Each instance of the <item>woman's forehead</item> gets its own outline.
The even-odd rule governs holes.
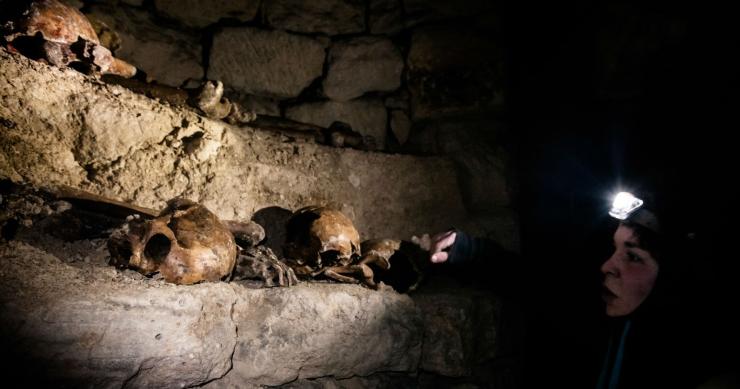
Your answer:
[[[614,234],[614,240],[618,242],[631,243],[635,245],[639,245],[639,237],[636,233],[635,229],[629,226],[624,224],[620,224]]]
[[[657,265],[654,255],[652,252],[641,244],[639,236],[635,230],[635,229],[627,225],[621,224],[615,233],[614,238],[615,246],[620,247],[624,246],[628,249],[633,250],[645,259],[650,259],[646,262]]]

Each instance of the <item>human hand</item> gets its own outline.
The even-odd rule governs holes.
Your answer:
[[[447,261],[449,256],[448,252],[445,250],[451,247],[455,242],[456,236],[456,232],[453,230],[438,234],[431,238],[431,244],[429,252],[430,254],[430,261],[433,263],[442,263]]]

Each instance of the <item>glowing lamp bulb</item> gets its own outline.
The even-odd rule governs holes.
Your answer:
[[[626,192],[619,192],[614,198],[611,209],[608,213],[613,217],[622,220],[626,219],[629,215],[637,209],[643,204],[643,200],[635,197],[630,193]]]

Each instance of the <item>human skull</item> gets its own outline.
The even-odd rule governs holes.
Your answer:
[[[168,201],[166,208],[154,220],[144,220],[140,218],[133,218],[121,229],[112,234],[108,242],[108,247],[111,254],[111,264],[121,268],[130,267],[146,275],[160,274],[165,281],[177,284],[192,284],[203,281],[217,281],[229,275],[236,261],[237,247],[232,234],[217,217],[205,207],[186,199],[176,198]]]
[[[375,283],[382,282],[400,293],[410,292],[416,289],[425,277],[423,268],[427,262],[428,254],[418,244],[402,240],[390,239],[373,239],[363,241],[361,247],[363,255],[360,264],[369,266]],[[371,283],[366,281],[366,285]]]
[[[287,257],[302,266],[306,266],[308,271],[315,271],[324,267],[348,265],[360,256],[360,241],[359,234],[351,220],[341,212],[332,208],[316,206],[308,206],[298,210],[291,216],[287,222],[286,240],[284,252]],[[306,274],[299,270],[298,274]]]
[[[18,52],[33,59],[45,61],[56,66],[72,66],[85,71],[96,70],[102,73],[114,74],[125,77],[132,77],[137,72],[135,67],[113,56],[109,50],[101,45],[98,37],[89,20],[78,10],[56,0],[39,0],[28,3],[16,2],[8,6],[7,15],[3,15],[1,30],[8,49]],[[5,21],[6,16],[11,19]]]
[[[399,249],[401,245],[401,241],[392,239],[371,239],[361,242],[362,258],[368,263],[373,263],[377,266],[383,269],[389,269],[391,266],[390,259]]]

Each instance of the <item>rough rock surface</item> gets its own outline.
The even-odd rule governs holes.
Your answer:
[[[495,32],[471,27],[447,26],[428,26],[414,30],[407,59],[408,71],[407,76],[408,86],[411,94],[412,114],[414,120],[436,118],[455,115],[485,112],[494,112],[503,105],[503,65],[501,48],[494,43],[498,37]]]
[[[501,303],[487,295],[463,289],[456,289],[452,291],[423,291],[414,295],[414,301],[422,313],[425,334],[420,368],[427,371],[440,373],[446,376],[463,376],[472,374],[471,368],[482,361],[490,360],[496,356],[496,326],[500,309],[497,304]]]
[[[461,20],[470,23],[478,17],[489,18],[491,14],[495,14],[502,3],[485,0],[464,0],[452,2],[448,0],[403,0],[406,27],[414,26],[422,23],[430,23],[448,20]]]
[[[122,270],[107,265],[109,257],[105,238],[82,238],[72,232],[59,235],[60,222],[76,220],[57,200],[46,201],[30,192],[19,199],[17,192],[1,198],[2,205],[24,220],[9,241],[0,239],[0,345],[6,358],[0,366],[1,373],[12,378],[25,376],[29,385],[120,387],[192,386],[208,382],[213,388],[292,384],[287,387],[304,387],[317,378],[328,377],[343,385],[351,378],[370,387],[383,387],[394,382],[407,386],[421,370],[452,377],[471,376],[472,367],[490,363],[500,356],[497,340],[500,311],[499,299],[486,292],[434,277],[411,295],[398,294],[386,285],[374,290],[357,285],[307,281],[289,288],[255,289],[249,281],[209,282],[187,286],[164,283],[162,277],[145,277],[133,270]]]
[[[179,195],[201,202],[223,219],[249,220],[255,212],[271,206],[291,210],[311,204],[335,204],[352,219],[363,239],[389,237],[409,239],[411,235],[442,230],[452,225],[465,227],[465,213],[452,164],[444,159],[382,154],[327,147],[310,143],[286,142],[280,136],[246,127],[238,128],[199,116],[191,111],[165,105],[117,86],[104,84],[70,69],[55,68],[0,50],[0,175],[21,182],[49,185],[64,184],[150,208],[161,209],[166,200]],[[433,181],[436,189],[427,189]]]
[[[398,88],[401,83],[400,79],[404,64],[399,51],[389,39],[362,37],[334,44],[330,49],[328,56],[328,73],[323,82],[324,93],[333,100],[344,101],[350,100],[371,91],[392,91]]]
[[[300,378],[327,376],[348,377],[383,371],[414,371],[420,358],[422,336],[420,315],[409,297],[389,290],[379,292],[353,285],[303,283],[292,288],[248,289],[236,283],[207,283],[190,286],[177,286],[142,277],[131,271],[123,271],[98,263],[69,263],[43,250],[23,242],[0,243],[0,317],[4,352],[34,364],[31,370],[37,375],[31,379],[78,386],[113,387],[188,387],[227,377],[225,382],[247,382],[257,385],[278,385]]]
[[[90,7],[87,13],[108,25],[120,38],[120,48],[114,51],[115,55],[142,70],[151,78],[161,83],[172,86],[180,86],[189,79],[201,79],[204,74],[201,57],[201,45],[193,42],[199,42],[199,37],[157,25],[150,15],[144,11],[125,6],[116,6],[104,4],[97,4]]]
[[[75,386],[84,384],[99,387],[122,387],[124,383],[131,387],[196,385],[221,377],[231,368],[230,358],[236,344],[236,323],[229,318],[237,295],[229,284],[210,284],[185,288],[159,283],[147,283],[123,276],[112,267],[72,266],[45,252],[27,244],[13,242],[0,244],[1,269],[0,308],[3,331],[4,353],[30,359],[39,366],[26,372],[37,374],[26,378],[68,383]]]
[[[244,284],[215,282],[181,287],[108,266],[104,240],[63,242],[32,238],[0,243],[0,345],[14,364],[0,364],[26,379],[52,379],[54,385],[109,387],[253,387],[291,383],[315,383],[387,386],[389,377],[373,375],[395,370],[402,385],[418,373],[420,365],[438,375],[466,372],[465,367],[447,364],[477,361],[481,354],[469,344],[491,344],[490,320],[481,320],[487,331],[480,333],[464,321],[471,317],[496,318],[477,295],[466,298],[429,295],[418,300],[387,290],[375,291],[354,285],[311,283],[289,288],[249,289]],[[247,127],[239,128],[199,116],[192,111],[167,105],[69,69],[55,68],[0,50],[0,178],[40,185],[64,184],[150,208],[161,208],[165,200],[180,195],[199,201],[223,218],[245,220],[264,210],[291,210],[309,204],[336,204],[352,219],[363,237],[406,237],[423,232],[435,232],[454,224],[475,233],[476,229],[468,227],[453,165],[447,160],[363,152],[295,141]],[[441,331],[426,329],[426,319]],[[442,309],[437,300],[453,306]],[[451,336],[457,329],[473,329]]]
[[[400,145],[405,144],[408,139],[411,126],[410,120],[405,112],[401,110],[393,110],[391,112],[390,127],[393,133]]]
[[[270,97],[295,97],[315,79],[321,75],[325,56],[326,41],[290,34],[283,31],[270,31],[253,28],[225,28],[215,35],[208,70],[208,78],[221,80],[229,87],[245,93]]]
[[[223,18],[231,18],[244,22],[252,20],[256,16],[259,6],[259,0],[221,0],[204,2],[199,0],[155,0],[154,2],[156,9],[169,17],[176,19],[189,26],[200,28],[205,27],[218,21]]]
[[[365,27],[365,2],[361,0],[315,0],[311,1],[295,0],[271,0],[263,3],[263,11],[266,22],[274,27],[291,31],[306,33],[323,33],[329,35],[356,33],[364,31]]]
[[[285,116],[296,121],[314,124],[325,128],[330,126],[335,121],[340,121],[349,124],[353,130],[363,135],[372,137],[377,147],[382,149],[385,143],[387,128],[387,110],[380,99],[369,98],[371,99],[358,99],[346,102],[329,101],[309,103],[287,108]]]
[[[506,126],[501,122],[470,118],[462,119],[436,120],[418,128],[413,146],[418,151],[424,153],[445,153],[458,163],[463,197],[468,208],[477,212],[494,211],[509,206],[513,197],[508,186],[502,183],[511,181],[505,176],[513,174],[510,170],[511,164],[511,157],[505,146],[508,142]],[[495,179],[481,180],[476,178],[484,176],[492,177]]]
[[[235,102],[241,106],[245,111],[252,112],[258,115],[264,115],[276,117],[280,117],[281,114],[278,100],[267,97],[263,97],[251,95],[230,91],[226,91],[225,93],[231,101]]]
[[[393,35],[401,31],[403,27],[403,10],[400,0],[370,0],[368,20],[369,20],[369,29],[372,34],[382,34]]]

